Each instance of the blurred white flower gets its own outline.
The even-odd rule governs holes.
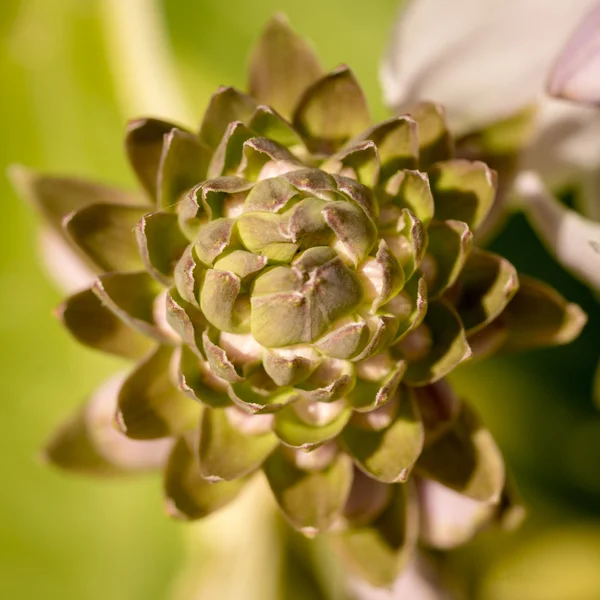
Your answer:
[[[351,594],[354,600],[451,600],[451,598],[436,579],[433,571],[421,556],[417,556],[409,563],[390,589],[376,588],[359,579],[351,579],[350,584]]]
[[[516,178],[513,189],[529,219],[551,251],[564,266],[590,285],[600,288],[600,225],[593,222],[600,219],[600,110],[588,104],[600,105],[600,6],[596,0],[422,0],[408,0],[402,7],[380,72],[386,102],[398,113],[421,100],[432,100],[445,105],[450,128],[459,135],[476,131],[537,103],[539,107],[535,134],[521,155],[519,168],[527,174]],[[580,186],[580,208],[588,220],[563,207],[551,194],[562,186]],[[552,94],[578,103],[552,98],[545,93],[546,82]]]

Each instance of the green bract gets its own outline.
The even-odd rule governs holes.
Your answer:
[[[581,311],[542,283],[518,276],[513,266],[498,255],[473,247],[473,234],[493,206],[497,175],[483,163],[455,157],[441,107],[424,103],[410,113],[373,125],[361,88],[347,66],[325,74],[308,46],[278,17],[269,24],[250,61],[250,94],[224,87],[213,95],[199,132],[188,132],[170,123],[148,118],[130,123],[125,141],[128,157],[145,193],[134,194],[72,179],[40,176],[20,168],[13,171],[15,184],[98,274],[95,285],[68,298],[58,311],[67,329],[84,345],[139,361],[127,376],[111,381],[48,444],[46,456],[65,469],[104,474],[163,467],[168,513],[183,519],[201,518],[232,500],[256,471],[263,470],[279,506],[292,525],[308,535],[328,531],[351,566],[376,585],[392,581],[411,555],[417,540],[442,548],[464,541],[489,520],[506,514],[511,505],[501,454],[471,407],[455,396],[444,377],[465,360],[493,352],[569,342],[586,321]]]

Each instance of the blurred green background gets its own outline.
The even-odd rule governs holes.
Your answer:
[[[144,75],[157,91],[144,96],[121,54],[126,44],[141,57],[154,51],[142,45],[150,4],[145,0],[3,0],[0,4],[1,168],[15,161],[44,171],[73,174],[133,186],[121,147],[126,118],[150,109],[194,127],[212,91],[220,84],[245,85],[245,56],[265,21],[276,11],[286,11],[294,26],[313,41],[327,68],[344,62],[352,66],[366,89],[375,117],[384,117],[377,80],[378,65],[397,7],[397,0],[380,0],[376,3],[306,0],[218,1],[163,0],[158,6],[157,25],[164,24],[186,100],[175,105],[172,114],[161,108],[171,84],[159,68]],[[18,200],[3,176],[0,185],[3,201],[0,241],[0,372],[2,380],[0,474],[0,597],[14,599],[106,599],[148,600],[168,598],[184,560],[183,528],[163,517],[158,478],[96,482],[59,474],[36,460],[38,449],[51,430],[119,363],[74,344],[51,314],[61,296],[44,275],[36,238],[36,217]],[[486,533],[473,545],[452,553],[448,568],[470,598],[481,600],[597,600],[600,596],[600,418],[592,402],[592,378],[599,351],[600,315],[592,293],[561,270],[547,255],[521,216],[515,216],[493,245],[524,272],[545,279],[586,310],[591,318],[581,338],[572,346],[465,366],[453,380],[476,404],[501,445],[528,507],[530,517],[516,534]]]

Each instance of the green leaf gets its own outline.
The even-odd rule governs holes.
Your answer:
[[[351,416],[352,412],[350,408],[339,407],[326,403],[314,402],[309,400],[296,402],[283,408],[275,414],[274,432],[281,441],[288,446],[305,450],[310,450],[336,437],[346,425]]]
[[[228,271],[238,276],[241,280],[245,280],[251,277],[263,269],[267,264],[267,257],[242,250],[233,250],[215,262],[214,266],[215,270]]]
[[[246,198],[244,205],[245,212],[278,212],[286,207],[292,198],[298,195],[298,191],[292,184],[282,177],[269,178],[256,183]]]
[[[176,350],[176,359],[175,363],[178,367],[179,389],[188,396],[201,403],[214,408],[224,408],[232,404],[228,394],[228,387],[227,383],[213,374],[207,362],[185,345]]]
[[[92,348],[127,358],[139,358],[146,354],[154,345],[153,341],[129,326],[104,305],[100,299],[92,290],[88,289],[67,298],[57,309],[57,314],[68,331],[81,343]]]
[[[291,168],[301,168],[303,165],[286,147],[272,140],[265,137],[252,137],[244,142],[243,147],[243,156],[239,166],[238,172],[246,178],[252,180],[263,179],[265,176],[263,168],[274,166],[276,172],[280,168],[290,169]]]
[[[300,395],[293,389],[288,387],[283,388],[275,387],[261,365],[254,367],[254,372],[248,374],[243,382],[231,384],[229,391],[230,399],[243,411],[253,414],[268,414],[276,412],[289,404],[298,400]]]
[[[488,430],[483,427],[473,410],[465,404],[453,427],[436,441],[424,449],[417,463],[415,471],[420,475],[432,479],[453,490],[467,497],[484,502],[495,502],[499,500],[505,481],[505,469],[501,454]]]
[[[377,146],[370,140],[364,141],[354,141],[347,145],[338,152],[329,158],[320,168],[331,173],[346,173],[349,168],[352,174],[360,183],[373,188],[379,179],[380,167],[380,160]]]
[[[587,316],[578,305],[570,303],[555,290],[543,282],[521,275],[519,289],[502,314],[501,320],[507,329],[507,338],[501,349],[505,351],[521,351],[546,346],[560,345],[569,343],[577,337],[587,322]]]
[[[382,513],[386,508],[390,502],[394,493],[395,487],[391,485],[382,483],[363,473],[360,469],[354,468],[352,485],[349,497],[344,510],[344,516],[346,520],[352,528],[356,528],[368,525],[375,521]]]
[[[203,349],[212,373],[230,383],[240,383],[243,379],[237,371],[235,366],[229,357],[226,351],[216,344],[212,342],[207,331],[204,331],[202,335]]]
[[[229,124],[235,121],[247,122],[253,114],[258,104],[255,100],[246,94],[232,87],[220,87],[212,97],[203,119],[199,134],[199,139],[211,149],[216,149],[223,137]]]
[[[166,310],[165,314],[167,322],[180,337],[183,342],[193,351],[199,355],[201,354],[199,349],[202,348],[202,333],[208,328],[208,323],[201,311],[183,299],[174,288],[170,288],[166,294]]]
[[[320,355],[308,346],[301,346],[296,351],[288,349],[269,349],[264,352],[263,357],[263,365],[270,378],[279,386],[295,385],[307,379],[314,371],[318,366],[321,361]]]
[[[347,201],[333,201],[326,204],[322,211],[325,221],[343,247],[350,258],[356,265],[367,256],[377,241],[377,230],[372,221],[368,219],[360,208]]]
[[[129,161],[140,182],[152,200],[157,201],[157,186],[159,167],[165,141],[165,136],[174,129],[181,129],[174,124],[153,118],[145,118],[132,121],[128,124],[125,145],[126,150]]]
[[[242,413],[237,408],[225,409],[204,408],[201,419],[198,452],[201,476],[212,481],[237,479],[247,475],[259,468],[279,443],[276,437],[269,429],[270,415],[250,415]],[[243,424],[236,426],[236,420],[241,420]],[[253,428],[259,430],[254,433]]]
[[[505,343],[509,335],[509,328],[503,321],[503,317],[500,317],[490,323],[483,328],[476,332],[467,336],[467,340],[472,350],[472,360],[479,360],[487,358],[499,351]]]
[[[207,266],[211,266],[217,257],[218,257],[228,248],[235,243],[235,220],[230,218],[219,218],[208,222],[199,228],[196,242],[194,247],[197,257]]]
[[[147,215],[137,224],[136,235],[139,252],[147,269],[157,280],[166,285],[170,285],[176,264],[180,259],[188,245],[188,241],[179,228],[177,216],[171,213],[160,212]]]
[[[172,517],[184,520],[193,520],[202,518],[225,506],[235,498],[246,483],[244,479],[228,482],[210,482],[202,478],[190,442],[184,438],[180,438],[174,446],[165,471],[164,484],[165,502],[167,513]]]
[[[394,228],[389,232],[384,231],[384,238],[388,246],[397,260],[404,270],[404,275],[406,282],[410,279],[422,263],[428,243],[428,232],[423,225],[409,209],[403,208],[401,210]]]
[[[462,402],[445,378],[432,384],[414,388],[415,395],[417,404],[425,432],[425,445],[429,445],[447,432],[454,424],[462,409]]]
[[[57,430],[46,444],[43,451],[43,458],[61,469],[96,476],[108,476],[157,469],[165,464],[172,445],[171,440],[159,440],[145,441],[131,440],[115,429],[113,424],[118,394],[123,378],[117,375],[103,384],[82,407]]]
[[[377,587],[390,587],[415,553],[418,530],[417,500],[413,489],[407,484],[393,486],[393,497],[385,509],[371,525],[348,530],[332,536],[333,545],[348,567],[362,579]]]
[[[343,454],[338,454],[332,458],[331,462],[322,468],[311,470],[305,470],[298,467],[282,448],[278,448],[266,461],[263,468],[278,505],[293,526],[306,535],[312,535],[329,530],[341,516],[350,491],[352,480],[352,464],[349,458]],[[312,450],[312,453],[329,452],[328,447]]]
[[[518,111],[493,122],[476,131],[471,131],[465,136],[458,140],[458,144],[461,150],[481,156],[504,157],[515,156],[529,143],[535,131],[539,114],[539,105],[534,102],[528,105],[521,107]]]
[[[303,169],[299,169],[283,174],[280,178],[287,182],[299,191],[307,194],[327,201],[331,200],[332,194],[338,191],[337,181],[335,176],[330,175],[319,169],[313,168],[307,168]],[[356,181],[350,180],[354,184],[359,185]]]
[[[306,342],[311,342],[325,333],[333,322],[350,313],[362,302],[362,289],[358,278],[338,257],[310,269],[310,279],[305,282],[303,277],[288,267],[277,267],[260,275],[255,281],[251,301],[251,330],[254,337],[264,347],[277,347]],[[287,279],[287,289],[282,287],[283,278]],[[283,322],[286,326],[280,327]]]
[[[373,190],[352,178],[339,175],[333,175],[332,177],[336,190],[360,207],[368,218],[375,225],[379,219],[379,205],[377,199]],[[325,196],[324,200],[331,200],[331,197]],[[305,190],[310,192],[310,189]]]
[[[356,465],[368,475],[384,483],[405,483],[423,447],[424,434],[423,428],[413,395],[409,388],[402,388],[398,396],[374,411],[355,415],[353,419],[340,435],[343,446],[352,457]]]
[[[329,154],[340,148],[350,139],[358,135],[371,124],[366,100],[360,86],[351,70],[343,65],[317,81],[305,91],[294,113],[293,122],[294,126],[301,134],[311,152]]]
[[[426,171],[430,165],[436,162],[452,158],[454,154],[454,146],[453,141],[448,129],[444,111],[442,107],[436,104],[429,102],[423,102],[410,111],[410,115],[417,124],[419,144],[419,170]]]
[[[141,269],[144,265],[135,240],[134,229],[147,212],[147,208],[112,204],[93,204],[74,212],[67,216],[63,222],[63,226],[71,241],[102,271],[133,271]]]
[[[205,269],[198,259],[193,245],[188,245],[184,251],[180,259],[175,266],[173,276],[174,281],[177,291],[184,300],[196,308],[200,309],[198,300],[200,287]]]
[[[7,172],[13,186],[18,193],[33,206],[56,231],[63,234],[62,223],[66,216],[87,206],[94,204],[119,204],[131,206],[142,205],[146,202],[143,195],[103,185],[98,183],[72,178],[41,175],[20,165],[12,165]]]
[[[401,208],[407,208],[422,222],[424,226],[428,226],[434,214],[434,200],[427,174],[420,171],[400,170],[390,178],[386,185],[385,190],[386,194],[391,202]]]
[[[298,150],[302,156],[306,153],[304,143],[299,135],[289,123],[278,113],[269,106],[261,105],[256,108],[251,118],[249,124],[249,128],[258,135],[272,140],[294,151]]]
[[[433,221],[428,228],[428,237],[427,254],[421,266],[427,280],[429,297],[434,300],[455,283],[467,259],[472,247],[473,236],[467,225],[460,221]]]
[[[361,140],[372,140],[377,148],[380,161],[380,172],[378,180],[381,183],[387,181],[396,171],[417,168],[419,157],[419,145],[417,124],[409,115],[403,115],[386,120],[370,128],[357,137]]]
[[[355,384],[356,378],[354,367],[347,361],[328,358],[321,361],[319,365],[308,378],[296,386],[296,388],[301,397],[313,402],[332,402],[340,399],[344,397],[351,391]]]
[[[497,317],[505,308],[517,291],[519,283],[516,270],[511,263],[497,255],[473,248],[454,286],[447,294],[448,299],[454,304],[468,335],[480,330]]]
[[[362,412],[368,412],[382,406],[391,400],[394,396],[402,379],[407,367],[406,361],[398,361],[396,364],[392,362],[388,372],[381,380],[371,381],[359,377],[354,388],[348,395],[346,399],[355,411]],[[359,363],[356,368],[364,366]],[[378,360],[378,357],[374,357],[373,360]]]
[[[147,272],[134,272],[132,273],[111,273],[101,276],[95,283],[92,290],[104,305],[125,323],[136,330],[161,342],[166,343],[171,341],[170,336],[157,323],[155,316],[156,303],[158,294],[162,291],[162,287]]]
[[[181,194],[206,178],[208,166],[212,153],[208,147],[201,143],[195,135],[179,129],[172,129],[165,137],[157,173],[157,200],[159,209],[170,209],[180,198]]]
[[[229,198],[236,204],[240,202],[240,194],[252,188],[253,184],[239,177],[233,176],[224,176],[215,178],[197,186],[184,196],[178,207],[178,215],[180,228],[190,241],[196,241],[201,226],[209,220],[226,216]]]
[[[347,359],[351,358],[358,354],[364,349],[368,342],[370,333],[366,321],[357,321],[343,322],[340,326],[335,328],[314,343],[314,346],[322,353],[332,358]]]
[[[323,74],[317,57],[308,43],[291,29],[285,16],[278,14],[269,21],[251,56],[249,68],[249,94],[258,100],[275,108],[286,118],[291,117],[301,95],[307,88]]]
[[[360,266],[360,272],[363,277],[363,282],[366,296],[373,300],[371,307],[371,312],[374,313],[398,294],[404,286],[405,282],[405,278],[404,271],[395,256],[391,251],[385,240],[381,238],[375,259],[369,259]]]
[[[596,406],[600,407],[600,361],[596,368],[594,380],[593,393],[594,399]]]
[[[274,214],[270,212],[245,212],[237,221],[237,229],[241,241],[245,248],[254,253],[261,253],[272,244],[290,242],[290,236],[285,232],[284,228],[286,220],[282,215]]]
[[[393,299],[382,307],[383,311],[388,312],[394,315],[398,322],[398,328],[396,332],[396,341],[399,341],[417,328],[424,320],[428,308],[427,285],[424,277],[420,277],[414,276],[407,282],[402,291],[397,294]]]
[[[457,159],[448,161],[435,163],[430,172],[430,180],[435,200],[435,216],[437,220],[446,220],[451,219],[465,222],[474,231],[483,221],[492,207],[495,198],[497,186],[497,174],[482,162]]]
[[[227,127],[221,141],[215,150],[208,168],[207,175],[208,179],[235,174],[242,160],[244,143],[254,136],[253,132],[249,129],[240,121],[233,121]]]
[[[417,341],[413,336],[419,336],[421,329],[417,329],[400,343],[400,347],[405,351],[409,364],[404,380],[411,385],[425,385],[439,380],[462,362],[471,356],[471,351],[466,339],[465,332],[459,317],[451,306],[442,301],[430,302],[424,322],[420,327],[424,329],[421,334],[430,336],[427,349],[424,354],[413,359],[410,354],[411,344]]]
[[[370,338],[366,346],[357,356],[353,357],[352,361],[359,361],[364,360],[390,346],[396,336],[398,328],[398,319],[390,315],[378,315],[369,319],[369,328],[371,332]]]
[[[180,434],[191,429],[197,421],[199,414],[199,405],[183,394],[170,380],[170,366],[173,349],[160,345],[156,350],[141,362],[137,366],[127,377],[119,393],[116,419],[121,431],[133,439],[154,439]]]
[[[231,272],[211,269],[206,272],[200,295],[200,303],[201,309],[208,321],[217,329],[233,333],[246,333],[248,329],[248,318],[249,308],[246,296],[241,294],[241,285],[240,278]]]

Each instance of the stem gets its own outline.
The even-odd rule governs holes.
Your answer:
[[[281,549],[278,543],[274,515],[275,508],[270,500],[267,486],[263,477],[256,477],[246,487],[240,496],[230,505],[196,525],[188,525],[188,540],[187,563],[177,581],[171,600],[227,600],[237,598],[245,600],[279,600],[278,591]]]
[[[100,19],[103,29],[109,63],[121,112],[126,119],[142,114],[178,120],[186,125],[195,123],[194,114],[177,81],[176,66],[171,52],[163,15],[156,0],[99,0]]]

